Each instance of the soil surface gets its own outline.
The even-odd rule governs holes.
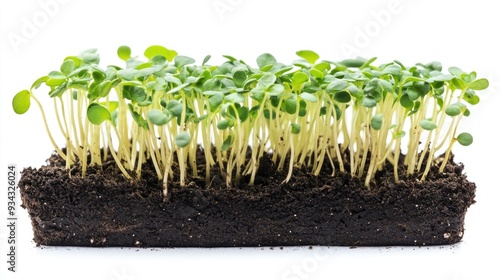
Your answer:
[[[313,176],[306,170],[297,169],[289,183],[282,184],[287,172],[277,172],[271,161],[266,157],[261,163],[255,185],[251,187],[243,183],[237,187],[228,188],[215,168],[211,184],[206,186],[203,178],[189,178],[187,187],[181,187],[175,182],[170,183],[168,198],[162,197],[162,187],[151,164],[144,165],[142,180],[126,180],[112,161],[101,168],[89,168],[86,178],[79,176],[80,168],[75,165],[69,175],[61,159],[54,155],[48,160],[48,164],[37,169],[27,168],[23,171],[19,184],[23,205],[29,211],[34,231],[34,241],[39,245],[173,247],[277,246],[296,245],[343,245],[347,246],[428,245],[452,244],[461,240],[464,232],[464,218],[467,208],[474,203],[475,184],[467,180],[461,164],[449,163],[444,173],[437,173],[437,167],[433,167],[426,182],[420,182],[414,177],[405,177],[399,183],[395,183],[391,171],[378,172],[371,190],[365,188],[362,181],[342,173],[331,176],[331,170],[325,169],[320,176]]]

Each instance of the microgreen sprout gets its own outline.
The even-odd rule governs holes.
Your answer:
[[[289,65],[278,62],[274,56],[268,53],[260,55],[253,66],[231,56],[223,56],[228,60],[219,65],[210,65],[208,55],[199,66],[193,59],[161,46],[151,46],[144,51],[145,60],[133,55],[130,47],[120,46],[117,52],[119,58],[125,62],[125,66],[100,67],[96,49],[87,50],[76,56],[66,56],[60,68],[36,80],[29,90],[22,90],[14,96],[12,103],[15,112],[22,115],[29,110],[32,100],[39,106],[47,133],[56,151],[66,162],[67,169],[79,161],[84,177],[88,166],[101,166],[109,153],[126,178],[140,177],[143,164],[149,160],[153,163],[159,180],[163,180],[165,196],[168,190],[168,183],[175,178],[184,186],[188,178],[204,176],[207,184],[211,181],[211,169],[217,164],[229,187],[240,184],[245,175],[250,185],[254,184],[261,159],[267,153],[279,171],[286,171],[285,183],[289,181],[295,168],[305,168],[317,176],[328,164],[333,176],[337,172],[346,172],[363,180],[367,188],[371,188],[375,173],[385,168],[393,168],[396,182],[403,175],[415,174],[425,181],[432,166],[437,164],[443,173],[455,142],[468,147],[473,141],[472,135],[459,129],[460,120],[471,115],[469,107],[480,102],[476,92],[488,88],[488,80],[453,66],[444,73],[439,62],[406,66],[397,60],[375,67],[374,60],[354,59],[335,62],[323,60],[314,51],[302,50],[297,52],[299,59]],[[64,136],[66,149],[60,148],[53,137],[52,124],[47,123],[46,110],[38,100],[41,85],[46,86],[57,122],[55,126]],[[198,170],[197,152],[202,147],[206,170]],[[403,170],[400,165],[403,147],[405,151]],[[436,154],[444,151],[443,159],[438,162]],[[175,174],[173,166],[178,166],[179,174]]]

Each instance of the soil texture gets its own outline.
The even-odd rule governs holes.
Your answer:
[[[475,184],[467,180],[461,164],[449,163],[444,173],[439,173],[437,167],[433,167],[426,182],[420,182],[414,177],[405,177],[396,184],[391,170],[377,173],[371,191],[364,187],[362,181],[347,174],[338,172],[333,177],[330,170],[324,170],[320,176],[314,176],[304,169],[296,169],[289,183],[282,183],[287,172],[277,172],[271,160],[266,157],[262,160],[254,187],[244,184],[227,188],[224,180],[214,167],[211,185],[205,185],[204,178],[189,178],[187,186],[181,187],[175,182],[170,183],[168,197],[162,196],[162,183],[158,179],[151,163],[144,164],[141,180],[126,180],[112,161],[99,168],[89,168],[87,176],[79,176],[80,168],[77,164],[68,173],[61,158],[54,155],[49,159],[48,164],[37,169],[27,167],[23,172],[19,184],[23,205],[27,209],[32,221],[35,243],[40,245],[84,246],[192,247],[275,246],[302,245],[357,246],[420,245],[434,245],[451,244],[461,241],[464,231],[464,217],[469,206],[474,203]]]

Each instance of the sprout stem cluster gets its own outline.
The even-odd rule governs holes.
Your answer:
[[[164,195],[168,190],[168,183],[175,179],[184,187],[188,177],[204,177],[208,185],[211,180],[213,166],[218,166],[228,186],[239,185],[244,177],[250,185],[254,183],[262,156],[269,154],[278,170],[286,172],[285,183],[292,177],[294,168],[306,168],[316,176],[328,165],[333,177],[338,171],[348,173],[363,180],[367,189],[372,186],[375,173],[386,168],[393,168],[396,183],[403,176],[415,174],[424,181],[432,166],[438,165],[442,173],[450,157],[455,142],[466,146],[472,144],[472,135],[459,129],[460,121],[471,114],[467,106],[479,103],[477,92],[488,87],[488,81],[453,66],[444,74],[439,62],[406,66],[397,61],[375,66],[375,57],[369,60],[357,59],[334,62],[323,60],[313,51],[297,51],[300,59],[289,65],[278,62],[272,54],[259,55],[256,67],[229,56],[223,56],[228,60],[219,65],[210,65],[208,55],[199,66],[195,60],[161,46],[151,46],[144,52],[147,62],[131,56],[130,48],[123,46],[118,49],[118,55],[126,65],[100,68],[98,55],[94,49],[66,58],[58,71],[53,71],[35,81],[30,89],[19,92],[13,99],[13,108],[17,114],[26,113],[33,99],[39,108],[49,137],[56,151],[66,162],[67,169],[79,161],[84,177],[88,166],[101,166],[109,154],[127,179],[140,178],[143,164],[149,160],[153,163],[158,179],[164,181]],[[34,92],[45,84],[54,103],[50,113],[56,114],[56,125],[47,123],[46,112]],[[60,148],[53,137],[52,129],[59,129],[64,137],[66,150]],[[197,155],[201,147],[205,165],[200,165]],[[436,153],[444,151],[444,156],[437,162]]]

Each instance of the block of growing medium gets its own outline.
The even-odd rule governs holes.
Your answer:
[[[210,56],[195,59],[155,44],[138,54],[126,46],[118,47],[115,65],[102,65],[96,48],[74,55],[53,58],[62,60],[60,68],[48,72],[12,97],[12,108],[21,115],[32,109],[29,115],[19,116],[15,121],[43,125],[54,149],[47,151],[47,165],[24,168],[19,185],[22,201],[30,216],[36,244],[70,246],[207,247],[312,245],[347,245],[352,246],[453,244],[463,239],[465,214],[474,201],[476,185],[466,178],[463,164],[454,161],[453,148],[459,145],[470,146],[474,137],[460,126],[463,121],[473,117],[470,108],[480,102],[477,92],[488,88],[488,81],[469,69],[442,66],[439,62],[405,64],[397,60],[380,62],[375,58],[338,60],[325,58],[310,50],[297,51],[297,61],[279,62],[271,53],[265,53],[250,62],[227,55],[212,64]]]

